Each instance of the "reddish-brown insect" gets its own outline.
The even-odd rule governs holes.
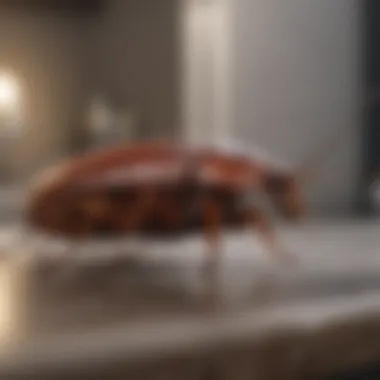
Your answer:
[[[210,147],[189,147],[179,143],[163,142],[149,142],[115,147],[73,158],[49,171],[37,179],[37,184],[31,190],[27,220],[32,227],[51,233],[83,239],[104,234],[150,233],[154,232],[178,234],[191,228],[202,229],[210,247],[211,257],[215,257],[222,226],[250,226],[257,229],[271,251],[284,257],[285,252],[278,246],[268,219],[257,204],[249,204],[242,202],[250,192],[260,191],[270,197],[281,215],[290,220],[296,220],[304,215],[305,209],[296,173],[269,166],[261,160],[236,152],[226,152]]]

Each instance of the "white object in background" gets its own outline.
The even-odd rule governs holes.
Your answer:
[[[90,137],[91,143],[90,141],[91,146],[97,147],[101,147],[107,144],[112,137],[114,132],[116,123],[116,119],[114,114],[107,100],[104,96],[98,95],[92,99],[90,103],[87,116],[88,117],[87,121]]]
[[[127,108],[117,108],[111,105],[105,97],[99,95],[94,97],[89,106],[87,123],[91,137],[91,145],[98,147],[116,143],[124,139],[130,139],[133,135],[136,124],[136,114]]]
[[[102,96],[95,96],[91,103],[89,107],[88,122],[91,133],[96,135],[106,133],[113,121],[112,118],[112,114],[107,103],[106,99]]]
[[[183,139],[188,142],[197,143],[204,141],[212,142],[218,136],[226,137],[231,135],[232,104],[231,99],[232,62],[230,53],[232,24],[231,23],[231,0],[203,1],[186,0],[182,2],[181,12],[182,80],[181,109],[182,117]]]

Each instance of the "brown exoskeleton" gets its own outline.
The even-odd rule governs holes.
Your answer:
[[[154,141],[147,143],[124,145],[72,158],[37,179],[37,184],[31,189],[27,219],[31,227],[64,236],[85,239],[101,234],[122,235],[130,233],[146,233],[155,229],[162,233],[170,232],[176,234],[191,228],[202,229],[207,240],[211,258],[217,257],[221,228],[228,225],[250,226],[258,231],[264,242],[277,257],[286,259],[290,257],[277,243],[273,229],[267,217],[258,204],[241,204],[241,200],[251,192],[261,192],[269,197],[280,214],[288,220],[300,220],[305,214],[305,206],[301,190],[300,172],[279,169],[249,155],[221,151],[215,147],[187,146],[178,143]]]

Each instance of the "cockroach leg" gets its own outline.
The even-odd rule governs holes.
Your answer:
[[[259,232],[259,236],[262,241],[272,254],[274,254],[277,260],[287,263],[293,262],[296,258],[295,256],[284,249],[279,244],[275,235],[274,228],[267,217],[256,207],[251,207],[246,211],[248,225],[250,226]]]
[[[222,221],[222,210],[220,204],[212,199],[208,198],[203,201],[203,220],[204,236],[206,244],[206,258],[203,269],[203,275],[206,282],[205,305],[207,309],[211,308],[212,311],[219,304],[218,277],[218,269],[220,261],[221,235]]]
[[[207,246],[206,267],[207,272],[211,271],[215,272],[220,256],[221,226],[222,228],[222,211],[219,204],[215,201],[209,199],[205,201],[204,208],[204,234],[206,241]]]

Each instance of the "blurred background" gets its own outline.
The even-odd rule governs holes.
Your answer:
[[[235,138],[258,145],[291,164],[299,164],[312,149],[338,131],[342,131],[340,141],[329,155],[314,181],[306,190],[312,214],[347,217],[368,208],[368,184],[377,164],[371,150],[376,151],[376,132],[366,136],[369,111],[363,104],[363,97],[376,82],[375,11],[366,11],[366,7],[377,7],[376,2],[352,0],[286,0],[282,1],[252,0],[80,0],[0,0],[0,51],[1,179],[4,184],[22,184],[32,175],[62,157],[114,141],[162,137],[195,141],[211,140],[221,136]]]

